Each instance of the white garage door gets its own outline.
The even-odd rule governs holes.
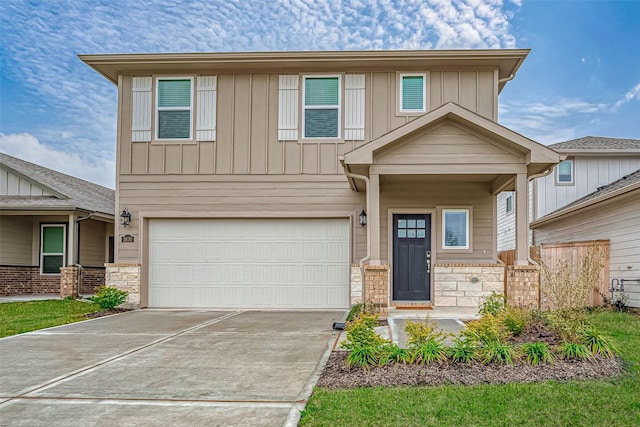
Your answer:
[[[177,219],[173,220],[155,219],[149,222],[149,307],[245,308],[347,308],[349,304],[349,219]]]

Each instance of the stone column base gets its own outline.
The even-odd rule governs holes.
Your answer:
[[[140,290],[141,268],[140,264],[130,263],[109,263],[105,265],[105,286],[112,286],[128,292],[128,296],[125,304],[131,308],[140,308]]]
[[[524,266],[514,265],[506,267],[506,288],[507,304],[524,308],[540,308],[540,270],[538,266],[532,265]]]
[[[365,302],[372,302],[379,310],[381,316],[388,316],[389,274],[389,265],[365,265],[364,268],[364,298]]]
[[[352,264],[350,270],[350,304],[352,305],[357,304],[363,302],[362,295],[363,286],[363,282],[362,273],[360,267],[356,264]]]

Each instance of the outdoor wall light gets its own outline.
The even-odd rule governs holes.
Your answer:
[[[367,215],[364,209],[365,208],[363,208],[359,216],[359,222],[362,227],[365,227],[367,223]]]
[[[131,220],[131,215],[127,208],[127,206],[125,206],[121,214],[120,215],[120,223],[125,227],[126,227],[130,224]]]

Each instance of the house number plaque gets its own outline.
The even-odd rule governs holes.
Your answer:
[[[130,235],[122,235],[121,238],[121,242],[125,242],[129,243],[130,242],[134,242],[134,236]]]

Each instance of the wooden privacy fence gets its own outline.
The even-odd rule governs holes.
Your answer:
[[[594,256],[604,266],[600,272],[598,283],[593,289],[585,303],[589,306],[594,306],[601,305],[603,301],[602,295],[608,295],[609,287],[609,262],[610,244],[609,240],[595,240],[593,241],[572,242],[564,243],[544,244],[530,247],[530,255],[533,260],[543,263],[552,269],[556,266],[560,265],[565,261],[569,267],[572,267],[575,273],[579,270],[584,259],[590,255]],[[501,251],[498,257],[507,265],[513,265],[515,262],[515,250]],[[541,274],[540,280],[541,284],[541,308],[545,309],[550,308],[544,297],[545,291],[545,281],[544,274]]]

